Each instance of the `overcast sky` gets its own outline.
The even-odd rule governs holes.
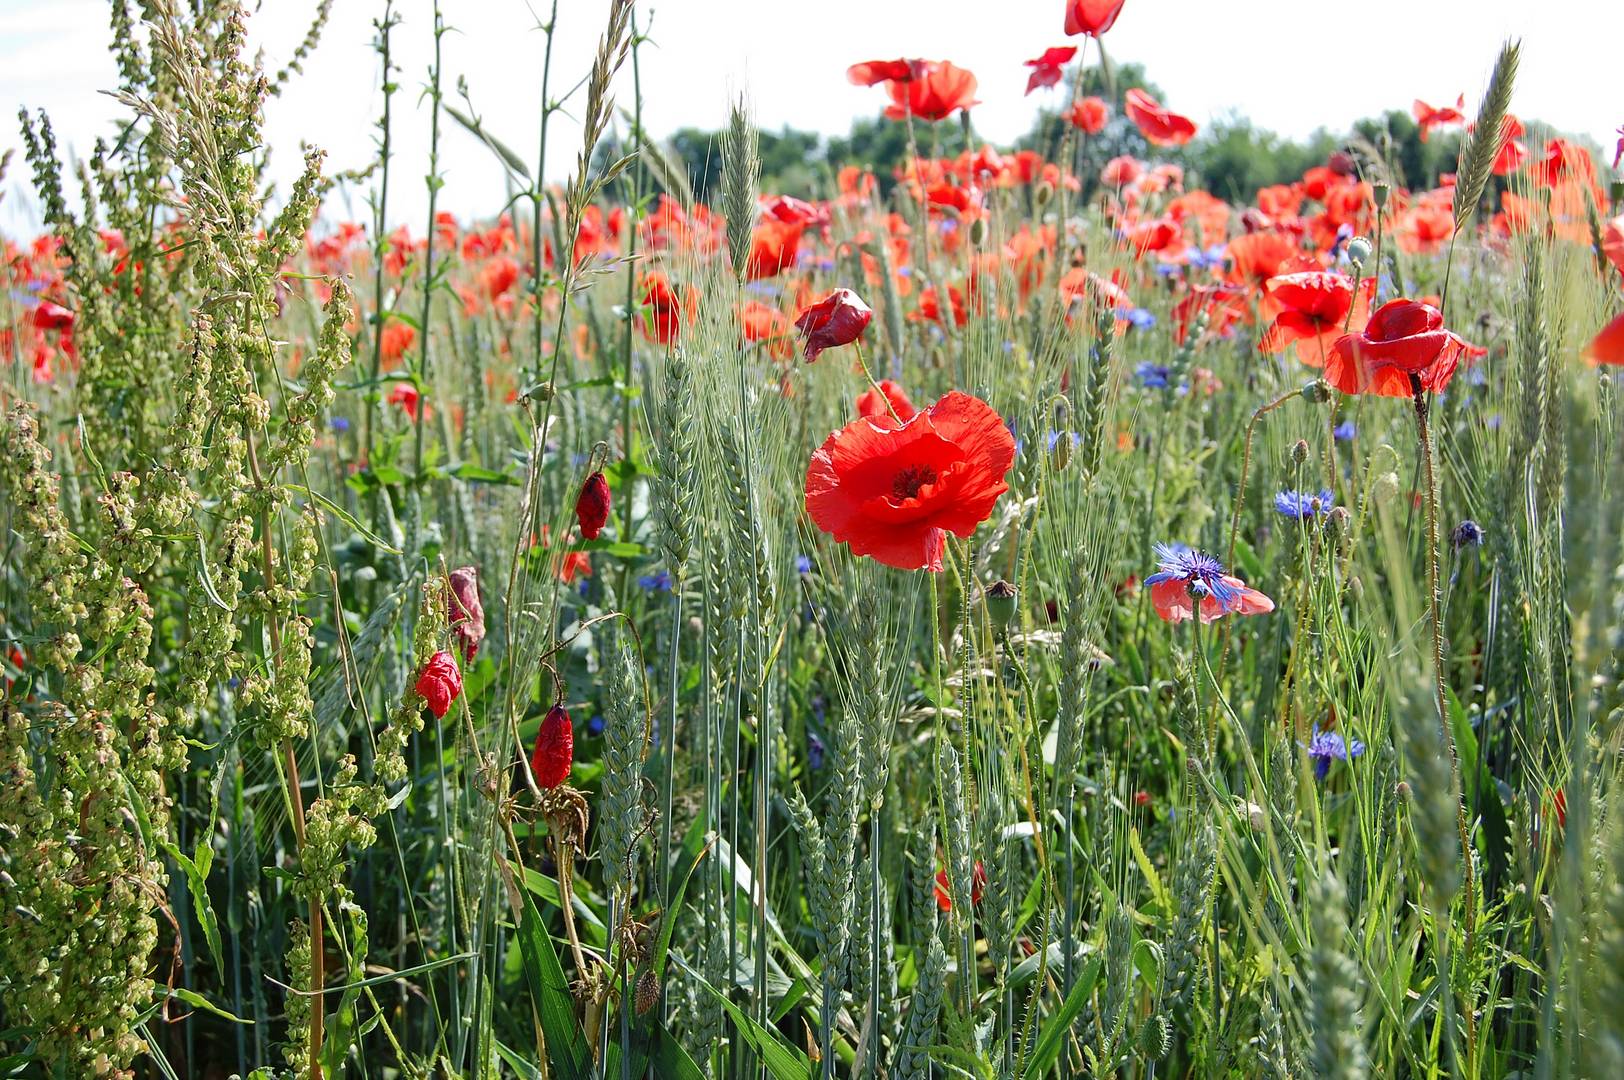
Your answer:
[[[1624,92],[1618,79],[1624,4],[1609,0],[1366,0],[1362,3],[1300,0],[1130,0],[1105,43],[1114,60],[1143,62],[1170,107],[1204,123],[1233,111],[1268,129],[1299,138],[1320,126],[1342,131],[1353,119],[1387,108],[1407,109],[1417,96],[1439,105],[1464,92],[1472,110],[1501,40],[1509,35],[1524,41],[1513,111],[1612,146],[1624,117]],[[731,96],[745,92],[760,125],[843,133],[854,118],[879,112],[885,91],[849,86],[843,70],[857,60],[911,56],[950,60],[979,76],[981,104],[972,113],[981,137],[1005,143],[1026,130],[1040,101],[1058,101],[1060,88],[1023,97],[1026,59],[1064,43],[1061,0],[658,0],[639,4],[639,17],[653,32],[640,57],[646,125],[657,136],[683,126],[720,127]],[[48,108],[63,147],[85,151],[121,108],[99,91],[116,86],[105,0],[0,0],[0,151],[21,144],[14,117],[19,106]],[[322,42],[302,77],[268,109],[267,134],[281,178],[296,169],[302,140],[327,148],[331,169],[360,168],[373,152],[373,122],[380,109],[378,62],[370,45],[383,0],[337,0]],[[460,75],[491,131],[534,161],[544,38],[537,26],[552,0],[443,0],[454,33],[444,40],[444,85],[451,101]],[[431,0],[401,0],[394,45],[398,68],[390,218],[422,228],[428,108],[419,101],[432,53]],[[485,148],[448,121],[442,128],[443,206],[463,215],[491,213],[505,198],[502,171]],[[609,0],[559,0],[551,90],[561,95],[586,76]],[[302,37],[316,0],[261,0],[251,33],[274,70]],[[37,211],[20,162],[14,160],[0,207],[0,232],[29,232]],[[572,119],[558,115],[550,132],[547,173],[558,180],[572,168],[581,136]],[[630,64],[616,84],[622,103],[632,101]]]

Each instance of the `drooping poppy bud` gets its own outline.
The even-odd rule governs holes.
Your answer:
[[[73,312],[55,303],[43,300],[34,311],[33,323],[38,328],[48,330],[60,330],[71,329],[74,324],[75,316]]]
[[[554,705],[545,716],[539,729],[531,758],[531,768],[537,783],[543,789],[556,788],[568,778],[573,763],[573,727],[571,717],[562,705]]]
[[[603,472],[599,470],[593,473],[586,481],[578,497],[575,508],[576,515],[583,537],[590,540],[598,537],[608,518],[612,501],[611,492]]]
[[[471,663],[486,632],[486,628],[475,566],[467,566],[451,571],[449,578],[451,589],[448,618],[452,632],[461,644],[465,663]]]
[[[420,672],[415,684],[415,690],[423,699],[436,718],[443,718],[448,711],[452,702],[462,693],[462,678],[455,661],[449,652],[441,649],[433,655]]]
[[[860,337],[872,319],[873,311],[852,289],[839,288],[823,300],[802,310],[794,324],[805,338],[804,353],[808,362],[813,362],[823,350],[852,343]]]

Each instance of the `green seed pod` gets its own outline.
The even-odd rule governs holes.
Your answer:
[[[982,597],[990,620],[994,628],[1001,629],[1008,626],[1016,615],[1018,589],[1012,584],[1001,579],[987,586]]]
[[[1363,236],[1356,236],[1350,240],[1347,249],[1349,260],[1360,267],[1370,260],[1373,250],[1371,241]]]
[[[979,217],[970,226],[970,239],[973,246],[980,247],[986,241],[987,227],[985,218]]]
[[[1373,200],[1378,209],[1384,208],[1388,200],[1392,186],[1386,180],[1376,182],[1373,186]]]

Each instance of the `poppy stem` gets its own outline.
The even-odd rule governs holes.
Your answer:
[[[1457,824],[1463,862],[1464,949],[1468,962],[1474,954],[1476,921],[1475,871],[1458,754],[1449,719],[1446,682],[1444,634],[1441,620],[1442,606],[1437,490],[1427,396],[1417,374],[1410,374],[1410,385],[1413,396],[1424,475],[1427,516],[1427,557],[1429,577],[1429,600],[1436,698],[1440,727],[1448,752],[1457,803]],[[1467,1031],[1466,1045],[1470,1056],[1475,1043],[1476,1023],[1473,1011],[1469,1007],[1465,1012]]]
[[[894,420],[900,425],[904,423],[891,400],[890,396],[886,394],[872,374],[866,362],[861,345],[860,339],[855,339],[852,343],[856,352],[859,366],[864,376],[874,391],[885,405]]]

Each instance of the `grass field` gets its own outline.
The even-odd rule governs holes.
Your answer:
[[[725,121],[719,192],[698,203],[679,159],[642,133],[631,0],[614,0],[597,54],[548,71],[585,139],[515,150],[464,112],[433,69],[431,161],[392,156],[389,82],[370,174],[329,176],[316,149],[291,190],[265,190],[261,106],[289,74],[257,66],[232,4],[112,6],[125,119],[83,162],[59,152],[47,112],[24,112],[12,170],[29,170],[42,213],[38,235],[7,238],[0,307],[0,1073],[22,1077],[977,1077],[1624,1077],[1624,686],[1624,419],[1613,366],[1624,362],[1624,191],[1616,160],[1514,121],[1517,47],[1486,58],[1483,102],[1426,122],[1464,133],[1452,184],[1413,191],[1368,140],[1238,206],[1156,157],[1195,130],[1153,100],[1080,95],[1118,3],[1064,3],[1079,55],[1051,65],[1074,122],[1045,150],[1001,151],[969,139],[974,77],[945,63],[859,63],[916,151],[896,177],[850,162],[807,199],[759,189],[756,122],[743,101]],[[506,168],[515,197],[476,222],[437,211],[442,130],[471,129]],[[1098,160],[1095,123],[1131,123],[1152,145],[1147,157]],[[428,215],[390,229],[388,196],[428,174]],[[317,213],[338,188],[368,195],[369,220]],[[566,185],[538,183],[537,153],[576,162]],[[379,19],[380,62],[401,26]]]

